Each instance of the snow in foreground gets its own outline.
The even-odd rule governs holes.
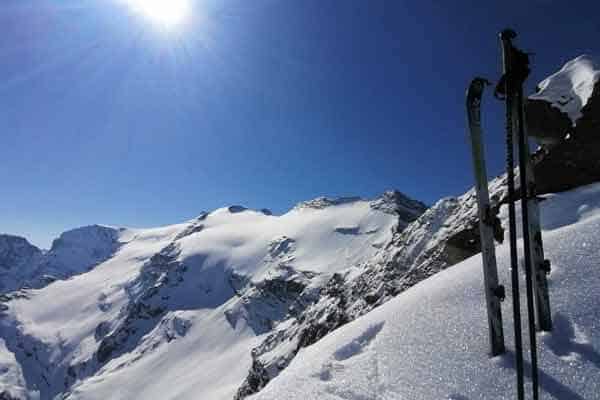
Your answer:
[[[319,342],[301,351],[288,368],[252,399],[329,400],[400,399],[421,400],[512,399],[516,398],[509,269],[508,245],[497,247],[501,281],[509,291],[503,306],[503,316],[508,354],[494,358],[488,356],[487,327],[482,286],[481,257],[477,255],[415,286],[379,308],[332,333]],[[553,332],[539,335],[541,399],[600,399],[600,303],[597,298],[600,287],[600,183],[566,193],[552,196],[543,203],[544,234],[547,256],[554,265],[549,279],[551,300],[555,328]],[[526,331],[522,339],[527,347],[528,338]]]

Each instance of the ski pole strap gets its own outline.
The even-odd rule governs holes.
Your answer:
[[[500,37],[505,45],[506,49],[510,51],[511,55],[509,59],[511,63],[505,67],[507,67],[505,72],[501,77],[494,91],[494,95],[497,99],[504,100],[509,93],[507,87],[515,88],[521,86],[529,75],[530,74],[529,61],[529,54],[522,51],[516,48],[512,45],[512,39],[516,38],[516,34],[513,30],[507,29],[501,32]]]

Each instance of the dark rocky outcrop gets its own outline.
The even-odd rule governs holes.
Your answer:
[[[535,139],[541,146],[534,156],[535,170],[538,194],[564,191],[580,186],[600,181],[600,82],[596,82],[592,94],[581,111],[582,116],[572,124],[568,116],[550,103],[540,100],[528,100],[526,109],[529,135]]]
[[[31,281],[35,277],[39,265],[43,258],[43,252],[38,248],[30,243],[24,238],[12,235],[0,234],[0,294],[5,293],[23,288],[26,284],[31,286]]]
[[[37,262],[42,253],[40,249],[30,243],[24,238],[17,236],[4,234],[0,234],[0,270],[8,270]]]
[[[373,200],[370,204],[371,208],[394,215],[398,215],[402,221],[411,222],[415,220],[427,210],[427,205],[419,201],[410,198],[404,194],[396,190],[390,190],[385,192],[377,199]]]
[[[540,145],[549,146],[556,145],[562,141],[567,133],[571,131],[573,127],[571,120],[567,114],[545,101],[535,99],[531,99],[526,102],[526,109],[527,127],[529,136],[534,137]]]

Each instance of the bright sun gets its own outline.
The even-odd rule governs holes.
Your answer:
[[[167,28],[175,27],[183,22],[189,14],[190,10],[190,5],[189,0],[128,0],[128,2],[133,9],[153,21]]]

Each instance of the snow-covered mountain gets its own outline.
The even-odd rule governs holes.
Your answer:
[[[0,234],[0,294],[11,291],[22,287],[25,282],[29,280],[35,275],[37,267],[41,261],[42,257],[42,251],[23,238],[11,235],[4,234]]]
[[[322,198],[303,203],[280,217],[235,206],[217,210],[182,224],[153,229],[118,229],[96,226],[77,229],[63,234],[35,265],[35,270],[54,276],[38,289],[23,289],[5,294],[1,302],[0,331],[3,369],[12,373],[0,376],[0,391],[27,398],[49,399],[58,396],[71,399],[120,398],[150,398],[168,382],[180,382],[171,386],[169,398],[232,398],[248,373],[252,360],[250,352],[274,327],[285,323],[318,298],[321,289],[335,273],[368,261],[392,238],[394,231],[403,228],[423,213],[426,206],[397,192],[389,192],[374,201]],[[152,378],[152,372],[161,370],[161,380]]]
[[[477,255],[416,285],[377,309],[337,330],[314,345],[302,350],[285,370],[251,400],[308,399],[338,400],[379,399],[459,400],[516,399],[516,387],[512,317],[510,300],[503,303],[504,329],[508,353],[490,359],[481,267],[481,255]],[[539,354],[541,398],[564,400],[598,399],[600,387],[600,334],[600,303],[597,296],[600,284],[600,183],[549,197],[542,203],[545,247],[554,267],[549,279],[554,331],[540,335]],[[510,277],[509,268],[510,260],[508,244],[497,248],[500,279],[509,288]],[[523,327],[526,326],[526,309],[522,302]],[[506,210],[502,207],[501,216],[505,222]],[[524,339],[526,354],[528,342],[526,333]],[[526,355],[526,368],[531,367]]]
[[[0,236],[0,294],[9,292],[23,288],[40,288],[57,279],[65,279],[69,277],[86,271],[111,257],[120,245],[119,238],[119,229],[104,226],[92,225],[71,230],[63,233],[53,242],[50,250],[45,252],[32,245],[24,238],[5,234]]]
[[[184,223],[159,229],[118,229],[118,248],[111,257],[90,270],[41,288],[16,291],[3,297],[0,324],[0,390],[7,399],[95,399],[290,398],[343,398],[478,399],[514,397],[511,355],[489,360],[479,255],[470,258],[445,272],[430,276],[478,250],[469,237],[476,221],[472,190],[459,198],[442,199],[402,230],[398,217],[373,208],[377,201],[338,201],[315,207],[304,204],[279,217],[237,207],[223,208]],[[546,250],[554,266],[550,281],[556,331],[542,336],[542,387],[552,398],[594,399],[600,338],[594,326],[600,313],[593,294],[600,284],[594,271],[600,257],[597,245],[600,220],[600,183],[558,195],[547,195],[542,204]],[[499,239],[506,221],[503,178],[489,184],[500,222]],[[508,251],[505,245],[498,247],[500,275],[508,288]],[[511,347],[510,310],[504,303],[506,342]],[[345,266],[330,261],[337,257]]]

